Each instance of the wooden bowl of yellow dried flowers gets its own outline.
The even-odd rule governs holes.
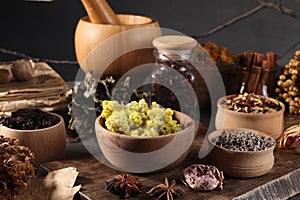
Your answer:
[[[194,120],[185,114],[169,109],[162,108],[154,102],[149,106],[143,99],[138,102],[133,101],[124,106],[115,101],[103,101],[103,110],[101,114],[95,122],[96,135],[99,146],[104,156],[112,165],[121,170],[134,173],[149,173],[172,168],[181,163],[187,155],[194,139],[196,130]]]

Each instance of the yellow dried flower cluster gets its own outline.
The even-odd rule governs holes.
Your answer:
[[[155,101],[149,107],[144,98],[138,102],[134,100],[126,105],[120,104],[116,101],[111,101],[105,100],[102,104],[103,110],[101,115],[105,120],[105,124],[107,129],[111,131],[128,135],[135,136],[154,136],[171,134],[181,130],[181,126],[178,121],[173,119],[174,112],[169,108],[165,109],[161,108]]]

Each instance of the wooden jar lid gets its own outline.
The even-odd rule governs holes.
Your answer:
[[[174,35],[169,35],[165,36],[161,36],[154,39],[152,43],[154,47],[158,49],[171,50],[185,50],[192,49],[197,45],[197,41],[191,37],[186,36]]]

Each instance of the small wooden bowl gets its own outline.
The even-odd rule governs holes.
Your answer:
[[[124,171],[134,173],[150,173],[169,169],[174,167],[181,163],[184,160],[188,153],[195,136],[195,123],[193,119],[182,113],[174,111],[175,117],[185,128],[181,131],[169,135],[148,137],[140,136],[130,136],[109,131],[104,126],[105,120],[100,117],[96,120],[95,124],[97,141],[103,154],[108,161],[117,168]]]
[[[215,138],[221,135],[223,131],[230,132],[242,131],[253,132],[257,134],[257,135],[271,137],[266,134],[262,132],[250,129],[242,129],[236,128],[238,129],[227,129],[217,130],[209,134],[207,138],[210,145],[214,145],[212,149],[206,157],[206,158],[209,163],[214,165],[224,172],[225,175],[233,177],[245,178],[249,178],[261,176],[269,172],[272,168],[274,164],[274,158],[273,151],[276,144],[275,140],[273,146],[265,150],[259,151],[250,151],[246,152],[229,150],[214,144],[212,141]]]
[[[7,137],[20,139],[19,140],[20,145],[28,146],[32,150],[35,155],[35,163],[36,167],[45,162],[63,159],[65,157],[66,149],[66,133],[65,126],[63,118],[59,115],[54,113],[50,113],[60,121],[56,125],[46,128],[42,129],[30,130],[22,130],[12,129],[5,126],[0,126],[0,135],[3,135]]]
[[[87,16],[80,19],[75,30],[75,50],[77,59],[82,70],[86,72],[93,70],[95,76],[106,75],[113,75],[118,78],[133,67],[147,63],[152,63],[156,60],[153,54],[152,41],[153,39],[161,35],[158,22],[154,19],[148,17],[128,14],[119,14],[118,17],[123,25],[99,24],[92,24]],[[116,35],[134,29],[136,30],[130,33],[130,37],[122,35],[119,37],[111,37]],[[102,48],[98,45],[108,41],[108,39],[113,39],[113,40],[109,47],[104,47]],[[127,50],[131,51],[122,55],[116,55],[119,49]],[[111,63],[106,63],[104,62],[116,56],[119,56]],[[109,65],[105,64],[110,64],[103,74],[102,69]],[[141,47],[141,49],[137,48]],[[93,52],[93,54],[89,53]]]
[[[227,109],[226,100],[234,95],[230,95],[225,97],[220,98],[217,103],[218,108],[216,116],[215,123],[216,129],[237,128],[244,128],[253,129],[264,132],[275,139],[279,138],[282,133],[284,129],[284,114],[285,108],[284,104],[280,102],[281,109],[279,111],[270,113],[260,114],[246,113],[238,112]]]

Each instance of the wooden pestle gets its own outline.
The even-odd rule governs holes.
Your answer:
[[[108,4],[106,0],[81,0],[86,10],[91,22],[97,24],[112,24],[117,25],[121,24],[117,16]]]

